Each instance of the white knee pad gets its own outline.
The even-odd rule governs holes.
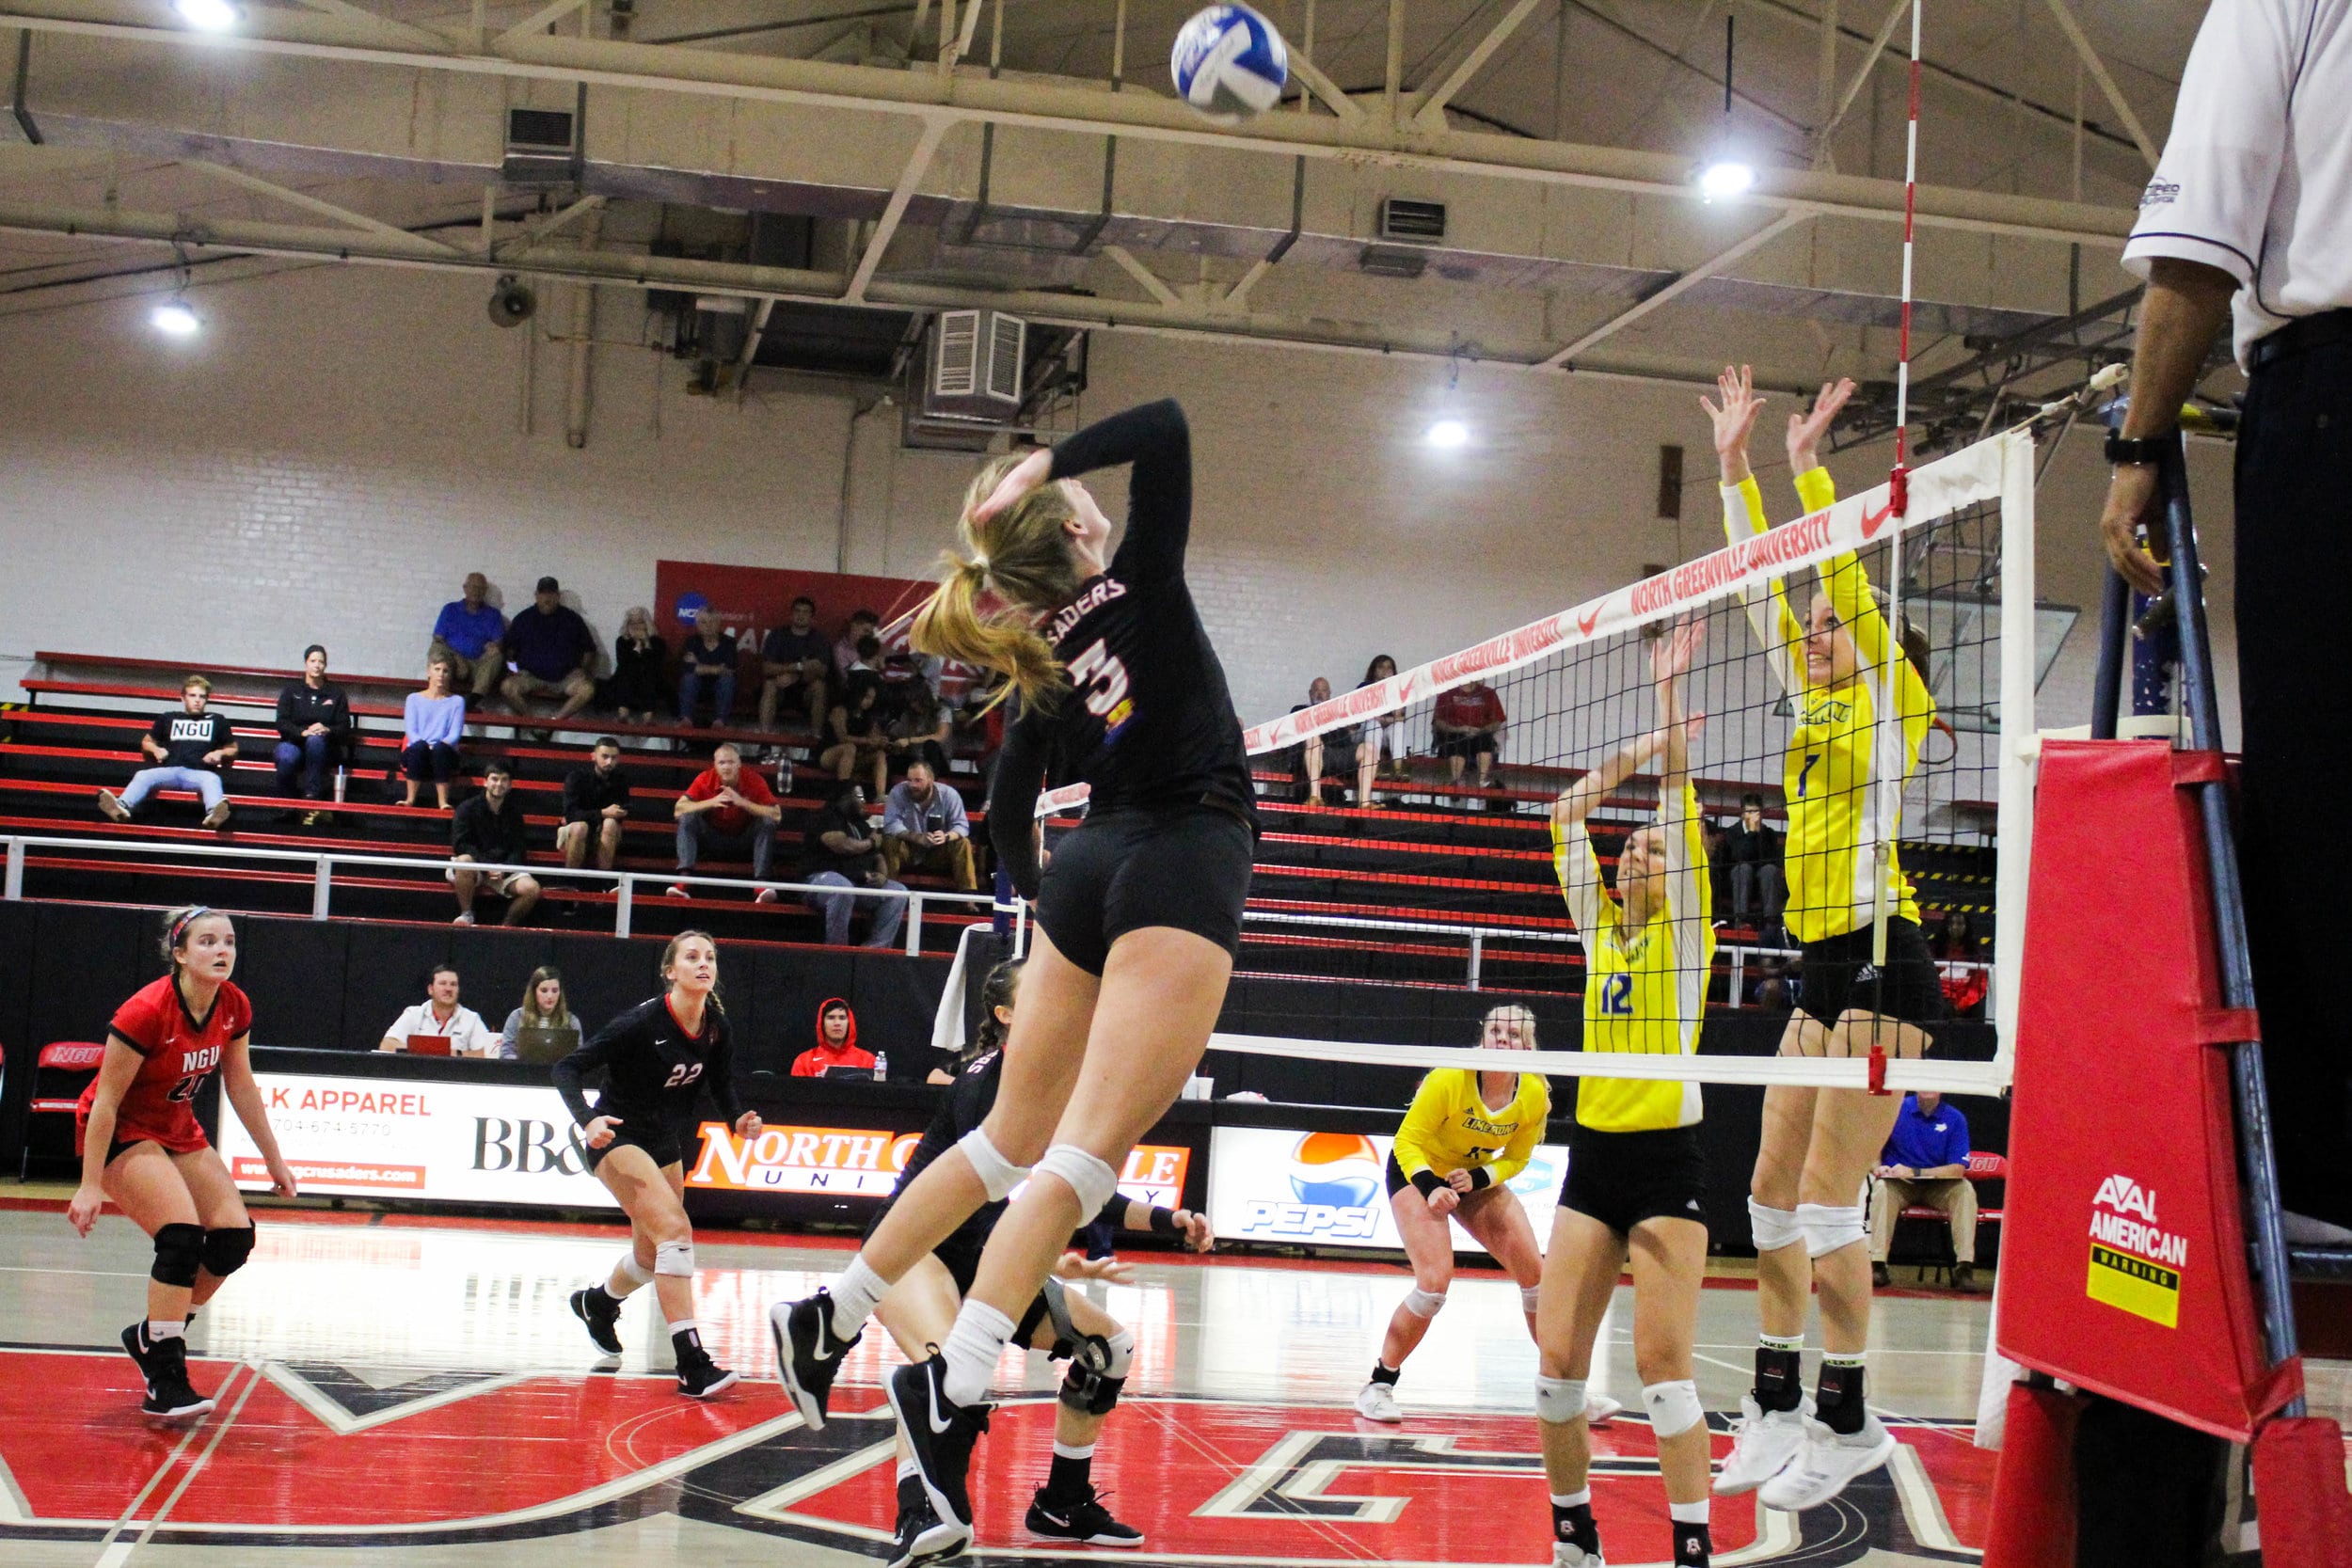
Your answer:
[[[1858,1206],[1835,1206],[1800,1203],[1796,1217],[1804,1236],[1809,1257],[1819,1259],[1847,1246],[1862,1243],[1867,1237],[1863,1210]]]
[[[1751,1196],[1748,1201],[1753,1242],[1758,1252],[1775,1251],[1806,1240],[1798,1212],[1766,1207]]]
[[[1082,1224],[1091,1220],[1109,1201],[1116,1191],[1116,1172],[1102,1160],[1075,1145],[1058,1144],[1051,1146],[1032,1169],[1036,1175],[1052,1174],[1067,1183],[1078,1199]]]
[[[1645,1385],[1642,1391],[1645,1405],[1649,1415],[1655,1437],[1661,1439],[1671,1438],[1704,1421],[1704,1412],[1692,1379]]]
[[[633,1250],[626,1253],[614,1271],[633,1287],[641,1288],[652,1281],[654,1273],[636,1261]]]
[[[1531,1314],[1537,1311],[1539,1304],[1540,1287],[1522,1287],[1519,1292],[1523,1311]]]
[[[1108,1357],[1103,1375],[1112,1378],[1125,1378],[1131,1367],[1136,1341],[1132,1331],[1122,1327],[1106,1339]]]
[[[1430,1291],[1416,1288],[1407,1293],[1402,1305],[1407,1313],[1422,1319],[1433,1318],[1445,1305],[1448,1298],[1445,1291]]]
[[[989,1201],[1003,1200],[1029,1173],[1028,1168],[1012,1164],[996,1149],[982,1127],[975,1127],[959,1141],[958,1146],[981,1181]]]
[[[1557,1379],[1538,1375],[1535,1381],[1535,1404],[1539,1420],[1557,1426],[1584,1418],[1587,1405],[1586,1379]]]
[[[659,1243],[656,1247],[655,1275],[675,1277],[691,1277],[696,1273],[695,1251],[692,1240],[670,1241]]]

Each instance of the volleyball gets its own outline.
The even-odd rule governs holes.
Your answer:
[[[1221,4],[1206,8],[1193,15],[1177,35],[1171,55],[1171,74],[1177,94],[1209,119],[1233,124],[1266,111],[1278,102],[1288,78],[1286,43],[1270,22],[1245,5]]]

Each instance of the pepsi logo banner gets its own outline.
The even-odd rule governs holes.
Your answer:
[[[1222,1127],[1213,1129],[1208,1186],[1210,1221],[1216,1236],[1230,1240],[1396,1250],[1404,1245],[1390,1209],[1384,1176],[1392,1140],[1387,1135]],[[1539,1242],[1549,1235],[1550,1214],[1569,1158],[1565,1146],[1544,1144],[1507,1186],[1526,1210]],[[1457,1222],[1451,1225],[1457,1251],[1485,1250]]]

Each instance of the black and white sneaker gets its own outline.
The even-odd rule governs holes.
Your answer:
[[[617,1335],[616,1328],[622,1306],[600,1287],[591,1287],[572,1293],[569,1299],[570,1308],[581,1322],[598,1351],[607,1355],[617,1356],[623,1354],[623,1346]]]
[[[681,1394],[699,1399],[710,1399],[735,1385],[740,1376],[736,1370],[720,1368],[706,1351],[691,1349],[678,1355],[676,1365],[677,1388]]]
[[[139,1369],[144,1379],[150,1371],[150,1349],[144,1321],[127,1326],[122,1330],[119,1338],[126,1352]]]
[[[943,1524],[926,1496],[915,1507],[900,1509],[896,1532],[896,1548],[887,1568],[915,1568],[957,1555],[968,1544],[969,1532]]]
[[[780,1380],[810,1431],[823,1430],[830,1392],[843,1355],[862,1339],[863,1329],[842,1340],[833,1329],[833,1306],[829,1291],[819,1289],[815,1296],[798,1301],[774,1303],[769,1314],[771,1338],[776,1349]]]
[[[151,1418],[171,1421],[195,1419],[215,1410],[215,1401],[195,1391],[186,1372],[184,1339],[176,1338],[156,1341],[145,1340],[142,1324],[134,1327],[143,1354],[135,1350],[133,1358],[140,1363],[146,1380],[147,1393],[141,1412]],[[126,1333],[126,1347],[131,1341],[134,1334]]]
[[[925,1491],[944,1526],[952,1527],[968,1543],[974,1515],[966,1483],[972,1452],[978,1434],[987,1429],[992,1405],[986,1402],[963,1405],[951,1401],[944,1393],[945,1359],[935,1353],[923,1362],[898,1369],[887,1384],[888,1398],[918,1467]]]
[[[1043,1487],[1036,1493],[1025,1518],[1025,1527],[1032,1534],[1057,1540],[1106,1546],[1139,1546],[1146,1541],[1144,1532],[1115,1518],[1104,1505],[1099,1494],[1089,1482],[1079,1498],[1073,1500],[1051,1498]]]

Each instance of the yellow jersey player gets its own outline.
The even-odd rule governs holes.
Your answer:
[[[1684,1080],[1580,1078],[1570,1155],[1538,1292],[1536,1405],[1551,1503],[1557,1568],[1596,1568],[1604,1560],[1589,1491],[1591,1451],[1584,1412],[1594,1345],[1629,1256],[1634,1287],[1633,1352],[1667,1492],[1677,1568],[1705,1568],[1712,1549],[1708,1532],[1709,1438],[1692,1373],[1695,1320],[1708,1247],[1700,1085]],[[1552,807],[1553,865],[1587,958],[1582,1050],[1589,1053],[1690,1055],[1698,1046],[1715,943],[1707,854],[1687,755],[1699,721],[1684,709],[1683,688],[1704,627],[1686,623],[1656,640],[1652,661],[1661,727],[1588,773]],[[1614,895],[1607,887],[1585,822],[1604,798],[1655,760],[1660,771],[1656,819],[1628,834],[1619,849]]]
[[[1802,945],[1802,995],[1780,1046],[1782,1055],[1917,1057],[1932,1043],[1927,1028],[1946,1015],[1939,977],[1895,851],[1900,796],[1933,715],[1923,639],[1890,618],[1855,554],[1823,562],[1802,620],[1781,584],[1749,593],[1746,607],[1763,649],[1798,713],[1784,762],[1789,932]],[[1795,1510],[1821,1505],[1892,1455],[1894,1441],[1865,1405],[1864,1374],[1872,1288],[1860,1193],[1901,1101],[1858,1090],[1770,1086],[1749,1205],[1758,1259],[1760,1336],[1754,1391],[1743,1400],[1735,1449],[1714,1484],[1722,1496],[1758,1489],[1765,1506]],[[1719,377],[1720,405],[1706,400],[1722,469],[1726,534],[1736,542],[1767,531],[1762,505],[1745,450],[1761,402],[1744,367]],[[1825,384],[1809,413],[1789,417],[1787,447],[1800,499],[1810,513],[1832,505],[1835,486],[1817,460],[1818,444],[1854,384]],[[1803,1402],[1799,1363],[1808,1301],[1819,1289],[1825,1354],[1811,1410]],[[1887,913],[1883,961],[1874,960],[1874,917]]]
[[[1393,1311],[1375,1370],[1355,1402],[1359,1415],[1387,1423],[1403,1420],[1393,1391],[1404,1359],[1419,1345],[1446,1300],[1454,1274],[1454,1244],[1449,1221],[1458,1221],[1516,1281],[1533,1331],[1535,1291],[1543,1265],[1525,1210],[1506,1184],[1522,1171],[1543,1136],[1550,1107],[1548,1083],[1538,1074],[1439,1069],[1424,1077],[1394,1138],[1386,1174],[1390,1204],[1414,1275],[1414,1287]],[[1480,1045],[1490,1050],[1535,1050],[1535,1019],[1523,1006],[1493,1007],[1485,1018]],[[1606,1401],[1595,1418],[1605,1419],[1622,1406]]]

